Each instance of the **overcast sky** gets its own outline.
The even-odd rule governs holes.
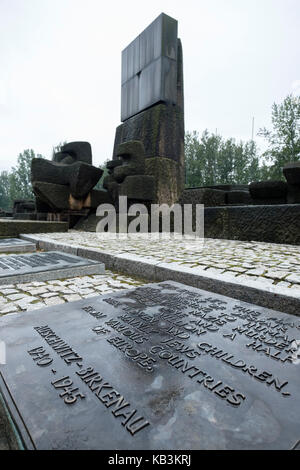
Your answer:
[[[0,0],[0,170],[8,169],[15,164],[19,153],[28,147],[50,159],[53,146],[62,141],[87,140],[92,144],[94,164],[99,164],[112,156],[115,128],[120,122],[121,51],[162,12],[178,20],[180,37],[183,45],[186,130],[202,132],[206,128],[223,136],[246,140],[251,139],[252,117],[255,116],[255,130],[270,123],[271,106],[273,102],[281,102],[288,93],[300,93],[300,61],[299,56],[300,0],[79,0]],[[257,142],[262,147],[262,141],[258,137]]]

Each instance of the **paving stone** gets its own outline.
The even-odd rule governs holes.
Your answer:
[[[90,255],[98,258],[105,254],[118,256],[115,270],[124,270],[129,276],[134,274],[152,280],[150,274],[155,278],[156,274],[161,271],[161,266],[169,267],[165,274],[171,273],[174,279],[174,270],[178,269],[178,276],[176,280],[180,281],[180,276],[185,276],[187,284],[197,276],[204,282],[203,286],[209,285],[212,291],[220,280],[223,288],[218,283],[217,292],[230,295],[231,290],[226,287],[225,283],[242,284],[243,289],[256,286],[256,290],[261,290],[258,301],[263,301],[265,295],[272,292],[285,295],[290,291],[295,296],[298,290],[291,287],[300,284],[300,262],[299,247],[291,245],[281,245],[269,243],[228,240],[205,239],[205,243],[191,242],[184,240],[167,239],[161,240],[150,240],[145,246],[145,240],[141,239],[133,240],[99,240],[96,233],[71,231],[67,233],[58,233],[39,235],[37,241],[42,240],[49,243],[59,243],[62,248],[65,244],[80,249],[85,247]],[[88,295],[96,291],[100,293],[112,288],[114,290],[123,288],[120,275],[116,276],[119,282],[108,285],[113,276],[110,272],[105,280],[106,273],[99,276],[97,283],[97,275],[89,275],[68,279],[72,283],[61,281],[67,289],[71,289],[74,294],[79,294],[82,288],[82,295]],[[275,295],[271,299],[273,303],[263,302],[262,305],[278,308]],[[235,291],[242,300],[246,300],[238,286]],[[252,299],[250,289],[246,298]],[[203,281],[205,277],[212,279],[208,282]],[[58,287],[59,285],[56,280],[52,285]],[[137,259],[141,264],[137,270]],[[295,308],[291,308],[288,312],[294,312]],[[61,296],[63,291],[56,290]],[[102,282],[106,287],[102,288]]]
[[[75,288],[71,290],[81,295],[87,295],[92,293],[95,291],[92,289],[83,289],[85,288],[81,289],[79,288],[75,289]]]
[[[42,288],[37,288],[30,290],[29,289],[30,294],[34,296],[36,295],[40,295],[48,292],[48,289],[44,287],[40,287]]]
[[[41,296],[44,300],[46,298],[50,298],[58,295],[57,294],[56,292],[46,292],[48,293],[41,294]]]
[[[248,275],[260,276],[263,275],[266,270],[266,268],[264,267],[258,267],[256,268],[247,270],[246,273]]]
[[[29,304],[27,308],[27,311],[30,311],[39,309],[45,307],[45,304],[42,302],[36,302],[38,303]]]
[[[18,293],[18,290],[11,288],[10,289],[6,288],[2,288],[1,290],[0,288],[0,293],[2,293],[4,295],[14,294]]]
[[[300,284],[300,273],[294,273],[292,274],[291,274],[286,277],[286,281],[288,281],[292,283],[295,283]]]
[[[74,295],[64,295],[63,297],[66,302],[71,302],[81,300],[82,297],[81,296],[77,294],[72,294]]]
[[[294,284],[292,285],[291,285],[290,289],[293,290],[295,290],[300,291],[300,284]]]
[[[56,305],[65,303],[64,299],[63,299],[60,297],[56,296],[56,297],[47,298],[44,300],[45,304],[49,306],[52,305]]]
[[[53,292],[60,292],[64,289],[63,288],[62,286],[54,285],[49,286],[48,284],[47,289],[48,291]]]
[[[32,296],[28,296],[25,298],[23,298],[19,300],[15,301],[15,304],[21,308],[22,309],[27,309],[28,305],[29,305],[34,302],[40,300],[36,297]]]
[[[12,294],[7,296],[7,299],[13,301],[19,300],[22,299],[24,299],[29,296],[25,295],[27,294],[22,293],[18,293],[16,294]]]
[[[16,304],[12,302],[5,306],[0,309],[0,314],[4,314],[11,313],[15,312],[19,310],[18,305],[16,305]]]
[[[269,270],[265,273],[265,277],[266,277],[274,279],[282,279],[286,277],[290,274],[288,271],[280,270]],[[299,279],[300,281],[300,276]]]

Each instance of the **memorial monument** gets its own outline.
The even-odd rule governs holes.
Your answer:
[[[122,51],[121,106],[121,125],[117,127],[116,131],[113,155],[113,160],[118,159],[118,149],[120,144],[133,140],[138,140],[142,142],[145,152],[145,174],[153,177],[155,181],[155,195],[154,202],[172,204],[177,201],[184,187],[184,110],[183,87],[183,66],[181,41],[177,36],[177,21],[163,13],[155,20],[131,43]]]
[[[90,144],[87,142],[71,142],[62,146],[60,152],[54,153],[52,161],[40,158],[32,159],[31,175],[33,190],[36,196],[37,212],[46,212],[54,215],[55,220],[67,220],[62,217],[65,216],[72,226],[74,221],[70,221],[70,217],[74,216],[76,221],[83,215],[88,213],[91,208],[96,209],[100,203],[111,202],[107,192],[93,189],[103,174],[103,170],[92,165],[92,153]]]

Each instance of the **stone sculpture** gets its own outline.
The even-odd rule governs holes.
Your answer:
[[[155,197],[155,179],[151,176],[145,174],[145,151],[142,142],[133,140],[120,144],[117,149],[116,154],[117,159],[107,163],[108,173],[103,182],[103,187],[107,189],[111,196],[116,206],[118,205],[118,196],[127,196],[129,203],[140,202],[154,201]]]
[[[102,202],[109,202],[110,200],[106,191],[95,191],[93,189],[103,174],[103,170],[92,165],[92,153],[90,144],[87,142],[71,142],[62,146],[60,150],[53,155],[52,162],[38,157],[32,160],[31,175],[32,183],[34,192],[37,197],[37,206],[43,208],[43,211],[53,212],[70,211],[79,211],[86,208],[96,207]]]

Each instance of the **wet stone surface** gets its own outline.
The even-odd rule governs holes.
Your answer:
[[[85,248],[92,248],[101,251],[112,252],[116,254],[127,254],[136,255],[147,260],[190,268],[199,273],[215,273],[219,279],[233,280],[248,285],[256,285],[259,289],[269,285],[278,292],[296,296],[300,294],[300,246],[258,242],[248,242],[228,240],[212,239],[206,238],[203,243],[183,240],[167,239],[156,241],[148,241],[145,247],[145,240],[118,240],[100,240],[96,233],[70,231],[66,233],[43,234],[39,236],[40,240],[48,239],[54,242],[63,243]]]
[[[20,252],[35,251],[36,249],[35,245],[34,244],[24,240],[16,238],[2,238],[4,239],[0,239],[0,253],[7,252],[5,253],[14,252]]]
[[[0,365],[2,381],[1,387],[26,446],[41,449],[289,449],[296,447],[300,437],[300,322],[298,318],[169,281],[104,295],[21,315],[7,315],[0,318],[1,336],[6,342],[6,364]],[[13,398],[17,408],[9,401],[7,389]],[[21,425],[21,417],[28,431]]]
[[[0,246],[13,245],[19,245],[21,244],[24,245],[29,243],[25,241],[20,239],[14,238],[3,238],[5,239],[0,239]]]
[[[83,276],[79,277],[46,281],[36,281],[24,283],[19,283],[0,286],[0,316],[10,313],[23,312],[40,309],[46,306],[62,304],[100,295],[124,289],[129,289],[144,284],[145,281],[128,276],[117,274],[107,269],[104,274]]]

